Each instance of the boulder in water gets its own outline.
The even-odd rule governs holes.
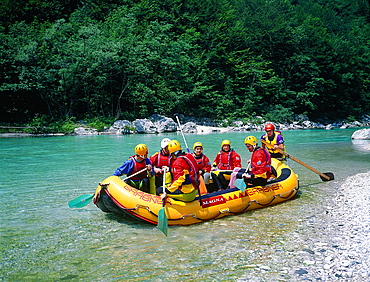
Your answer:
[[[370,140],[370,128],[366,129],[362,129],[355,131],[352,135],[351,139],[360,140]]]

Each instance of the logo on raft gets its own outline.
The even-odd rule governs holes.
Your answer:
[[[238,199],[252,196],[259,193],[261,194],[264,193],[272,192],[276,190],[278,190],[282,188],[281,184],[277,183],[277,184],[270,185],[265,187],[261,187],[249,188],[244,192],[239,191],[239,195],[236,190],[236,192],[226,198],[224,197],[227,192],[223,195],[220,195],[206,199],[202,200],[202,207],[204,208],[218,205],[226,203],[226,202]]]
[[[160,196],[155,195],[147,193],[144,192],[128,185],[125,185],[124,188],[130,192],[133,196],[137,197],[141,200],[149,203],[151,202],[157,204],[162,204],[162,200],[161,200]]]
[[[226,199],[221,195],[219,196],[218,196],[207,199],[202,200],[202,207],[204,208],[226,203]]]

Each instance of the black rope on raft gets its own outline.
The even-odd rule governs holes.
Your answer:
[[[265,207],[271,205],[272,202],[278,197],[282,199],[287,199],[291,197],[299,188],[294,188],[288,196],[285,196],[285,197],[280,194],[274,195],[274,197],[266,204],[259,203],[259,202],[255,200],[248,202],[247,206],[240,211],[238,212],[234,212],[228,211],[226,212],[235,215],[245,212],[250,206],[253,203],[255,203],[263,207]],[[220,213],[216,216],[210,219],[202,219],[194,215],[192,216],[195,218],[199,220],[204,222],[215,219],[216,218],[222,214],[224,213],[222,212],[218,212]]]

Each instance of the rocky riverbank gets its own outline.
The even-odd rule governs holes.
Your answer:
[[[151,134],[166,132],[174,132],[179,130],[177,122],[175,118],[171,118],[156,114],[144,119],[138,119],[132,122],[125,120],[117,120],[110,128],[106,128],[105,132],[99,132],[95,129],[82,126],[75,129],[74,134],[79,135],[113,134],[113,135],[130,134],[140,133]],[[255,122],[245,122],[238,120],[230,122],[226,121],[218,122],[208,118],[201,118],[197,119],[192,117],[186,117],[180,114],[179,117],[183,132],[188,133],[206,134],[214,132],[248,131],[262,131],[267,122],[261,117],[254,117]],[[297,115],[295,121],[291,123],[274,123],[278,129],[283,131],[287,130],[306,129],[324,129],[328,130],[336,128],[344,129],[349,128],[363,127],[370,126],[370,116],[366,115],[359,121],[348,122],[346,121],[341,121],[334,123],[325,124],[311,121],[304,115]]]
[[[172,118],[156,114],[144,119],[137,119],[133,121],[123,120],[116,120],[110,127],[106,127],[103,131],[99,131],[95,128],[90,127],[82,121],[78,123],[72,135],[111,135],[134,134],[154,134],[168,132],[175,132],[180,130],[176,118]],[[228,132],[241,131],[239,132],[250,131],[263,131],[265,124],[269,122],[260,117],[254,117],[253,121],[244,121],[240,120],[230,121],[225,120],[220,122],[207,118],[201,118],[187,117],[179,115],[179,119],[183,132],[187,133],[204,134]],[[310,121],[306,115],[296,115],[295,121],[288,123],[274,123],[277,129],[281,131],[303,129],[320,129],[329,130],[337,128],[342,129],[351,128],[370,127],[370,115],[364,115],[361,120],[349,122],[347,121],[340,121],[333,123],[323,123]],[[44,134],[14,133],[2,133],[1,137],[15,137],[40,136],[50,136],[63,135],[62,133]],[[355,133],[352,139],[370,139],[370,130]]]

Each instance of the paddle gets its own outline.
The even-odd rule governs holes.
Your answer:
[[[277,149],[279,152],[287,157],[307,168],[319,175],[322,181],[327,181],[334,180],[334,174],[330,172],[322,173],[308,165],[296,158],[280,149]],[[262,143],[271,148],[271,144],[270,144],[263,140],[261,140]]]
[[[190,153],[190,150],[188,146],[183,132],[182,129],[178,116],[179,115],[175,115],[178,123],[178,125],[180,129],[184,142],[186,146],[187,152]]]
[[[89,204],[94,196],[96,194],[84,194],[68,202],[68,206],[71,208],[80,208],[85,206]],[[122,180],[124,181],[144,171],[145,170],[147,170],[147,168],[145,168],[129,176]]]
[[[243,192],[246,190],[246,183],[245,183],[243,178],[239,179],[240,178],[236,179],[235,184],[234,184],[237,188]]]
[[[167,237],[168,234],[168,220],[165,211],[166,192],[165,191],[166,180],[165,177],[166,173],[166,169],[164,169],[163,183],[162,208],[159,210],[158,215],[158,226],[157,224],[158,229],[162,231]]]
[[[94,194],[84,194],[68,202],[68,206],[71,208],[80,208],[85,206],[89,204],[94,196]]]
[[[234,184],[237,188],[243,192],[246,190],[246,184],[244,180],[244,178],[240,178],[242,179],[236,179],[235,184]],[[251,165],[251,160],[249,160],[249,162],[245,172],[248,173],[248,171]]]
[[[177,114],[175,114],[178,124],[179,127],[183,138],[184,142],[186,146],[187,151],[190,155],[190,150],[188,146],[183,132],[182,129],[179,119]],[[200,205],[202,205],[201,193],[199,185],[198,186],[198,190]]]

